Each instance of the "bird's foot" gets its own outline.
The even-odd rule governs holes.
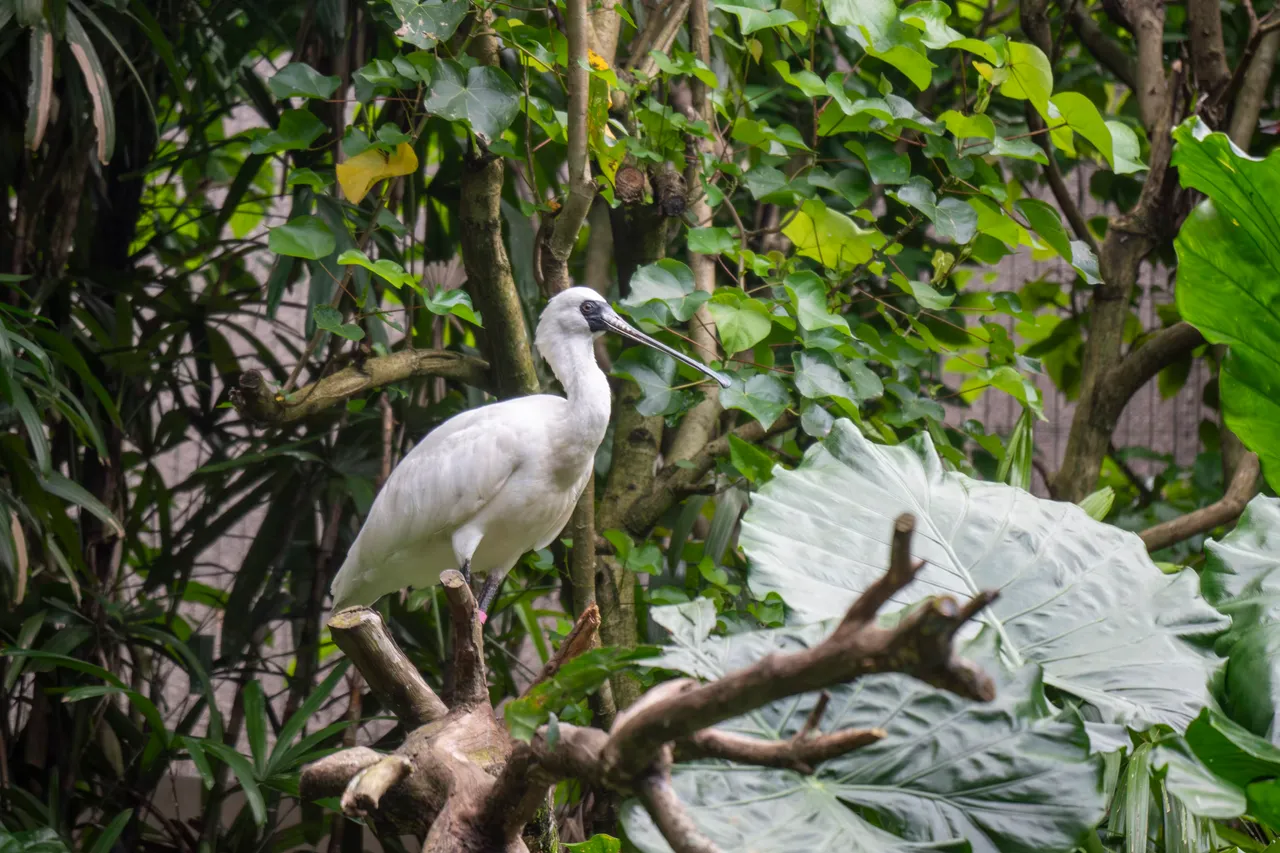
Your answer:
[[[482,627],[487,621],[487,615],[485,611],[479,609],[478,614],[478,619]]]
[[[501,583],[502,579],[496,572],[488,574],[477,602],[479,617],[482,625],[487,621],[487,612],[496,595]]]
[[[472,580],[472,575],[470,565],[470,560],[465,560],[460,568],[460,571],[464,579],[468,586],[471,586]]]

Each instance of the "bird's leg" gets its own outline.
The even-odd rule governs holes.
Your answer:
[[[469,588],[471,586],[472,576],[470,565],[470,559],[463,561],[460,571]]]
[[[501,584],[502,578],[500,574],[496,572],[491,572],[486,578],[478,602],[478,607],[480,619],[482,624],[487,620],[487,611],[494,598]]]

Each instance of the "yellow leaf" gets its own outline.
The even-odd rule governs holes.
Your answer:
[[[375,184],[382,179],[410,174],[418,169],[418,158],[409,143],[401,143],[392,155],[376,149],[369,149],[335,166],[337,178],[346,199],[357,205]]]
[[[588,49],[588,62],[591,68],[598,71],[608,70],[610,67],[607,61],[593,50]]]

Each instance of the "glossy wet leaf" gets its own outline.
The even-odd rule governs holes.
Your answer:
[[[441,315],[451,314],[478,326],[482,326],[482,318],[475,310],[468,293],[459,289],[448,291],[437,290],[425,303],[425,307],[433,313]]]
[[[673,775],[674,785],[694,821],[721,849],[792,853],[799,850],[906,851],[924,844],[965,846],[982,853],[1067,850],[1101,818],[1104,809],[1098,760],[1088,757],[1088,740],[1081,723],[1051,720],[1035,667],[1025,667],[1014,677],[1003,677],[994,703],[973,703],[901,675],[872,676],[834,688],[822,730],[880,727],[888,734],[882,741],[820,765],[814,775],[717,762],[678,765]],[[717,679],[773,653],[790,653],[813,645],[825,635],[831,624],[708,637],[716,621],[714,605],[702,598],[683,606],[655,608],[652,619],[673,633],[656,665],[703,679]],[[803,724],[817,696],[807,694],[770,705],[720,726],[743,736],[773,739],[791,737]],[[668,850],[646,813],[633,802],[625,805],[623,819],[629,838],[647,853]]]
[[[405,270],[401,265],[389,259],[381,258],[376,261],[370,260],[361,250],[346,250],[338,256],[337,261],[338,265],[356,265],[367,269],[390,283],[397,288],[407,286],[418,287],[418,278]]]
[[[336,244],[334,236],[328,225],[318,217],[309,215],[292,218],[286,223],[271,229],[268,236],[268,247],[277,254],[314,260],[333,254]]]
[[[1280,197],[1280,152],[1261,160],[1244,155],[1223,133],[1210,133],[1202,121],[1190,121],[1176,129],[1173,161],[1183,186],[1199,190],[1208,196],[1185,221],[1174,243],[1178,258],[1176,300],[1181,317],[1197,327],[1210,342],[1230,345],[1221,373],[1219,395],[1228,427],[1262,460],[1263,472],[1272,488],[1280,487],[1280,307],[1280,225],[1276,218],[1276,199]]]
[[[1219,660],[1197,644],[1221,631],[1225,620],[1199,596],[1193,574],[1165,575],[1153,564],[1136,535],[1094,521],[1076,505],[1045,500],[1003,484],[977,481],[943,468],[926,434],[895,448],[871,444],[851,422],[841,420],[795,472],[781,472],[756,497],[742,524],[741,544],[750,561],[749,583],[758,596],[774,590],[783,595],[797,620],[808,621],[840,616],[859,592],[882,573],[888,557],[887,527],[900,512],[913,512],[917,522],[912,552],[927,563],[914,583],[893,600],[904,605],[931,594],[949,594],[965,598],[982,589],[1001,589],[1001,598],[977,617],[1000,636],[1002,651],[1013,666],[1036,661],[1045,666],[1046,683],[1094,704],[1107,720],[1143,727],[1155,722],[1184,726],[1209,699],[1207,681]]]
[[[520,91],[502,69],[486,66],[475,66],[465,70],[454,61],[442,60],[437,63],[423,108],[429,112],[450,120],[464,122],[485,142],[492,142],[512,123],[520,109]]]
[[[333,94],[341,83],[341,79],[336,76],[323,75],[307,64],[298,62],[291,62],[270,78],[267,85],[275,96],[282,99],[296,97],[323,99],[328,98]]]
[[[757,420],[767,429],[780,417],[790,403],[790,395],[784,382],[774,375],[767,373],[759,373],[743,380],[738,376],[733,376],[731,387],[720,390],[720,402],[726,408],[736,408],[749,414]]]

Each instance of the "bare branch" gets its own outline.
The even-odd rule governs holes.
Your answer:
[[[1184,320],[1151,335],[1148,340],[1130,353],[1107,373],[1105,383],[1107,387],[1107,397],[1113,401],[1108,408],[1117,420],[1128,400],[1160,371],[1205,342],[1200,332]]]
[[[1249,502],[1257,494],[1257,483],[1260,472],[1259,458],[1254,453],[1247,453],[1241,461],[1223,498],[1211,505],[1147,529],[1140,534],[1147,551],[1154,552],[1232,521],[1240,516]]]
[[[375,695],[409,730],[444,717],[449,710],[425,682],[417,670],[396,643],[380,616],[369,608],[351,607],[332,615],[328,623],[334,641],[359,670]]]
[[[802,733],[786,740],[764,740],[714,729],[703,729],[678,745],[679,758],[717,758],[758,765],[788,769],[807,775],[812,774],[818,764],[880,740],[887,734],[882,729],[846,729],[831,733],[807,736]]]
[[[300,776],[300,796],[306,801],[341,796],[353,778],[362,771],[380,761],[384,756],[367,747],[355,747],[331,754],[306,766]]]
[[[616,721],[602,759],[606,777],[615,781],[635,778],[653,758],[662,744],[687,739],[694,733],[787,696],[818,690],[872,673],[901,672],[968,698],[988,700],[994,696],[994,684],[979,668],[955,655],[951,645],[956,630],[997,597],[995,592],[983,592],[962,607],[951,597],[929,599],[891,630],[846,618],[826,640],[811,648],[788,655],[769,655],[751,666],[704,685],[676,682],[664,696],[652,690]],[[902,585],[910,582],[915,573],[904,573],[897,576]]]
[[[1273,31],[1262,35],[1257,41],[1256,50],[1251,51],[1247,46],[1232,79],[1232,83],[1239,79],[1238,91],[1234,95],[1229,124],[1229,137],[1246,152],[1256,129],[1262,107],[1280,48],[1280,32]],[[1229,85],[1228,90],[1237,87]]]
[[[285,424],[308,417],[361,393],[415,377],[433,376],[461,382],[480,388],[488,388],[488,364],[482,360],[454,352],[435,350],[403,350],[387,356],[369,358],[360,366],[349,366],[301,388],[289,395],[272,391],[259,371],[249,370],[241,374],[238,387],[231,392],[231,401],[246,418],[265,424]]]
[[[1068,8],[1067,17],[1081,42],[1092,55],[1096,59],[1130,89],[1136,88],[1136,66],[1130,54],[1117,42],[1105,34],[1102,29],[1092,18],[1089,10],[1084,3],[1075,3]]]
[[[719,848],[700,832],[682,805],[672,786],[669,771],[664,767],[643,777],[637,784],[636,792],[665,839],[675,853],[719,853]]]
[[[454,652],[454,692],[452,703],[454,707],[472,707],[489,701],[486,671],[483,652],[482,624],[479,619],[477,602],[461,573],[455,570],[449,570],[441,573],[440,580],[449,606],[453,628]]]
[[[407,757],[396,754],[383,756],[376,762],[362,769],[353,776],[343,792],[341,799],[341,806],[344,813],[353,817],[366,817],[377,809],[383,795],[393,786],[400,782],[409,775],[414,767]]]
[[[870,623],[882,607],[896,592],[909,584],[922,566],[924,562],[914,562],[910,555],[911,540],[914,532],[915,516],[904,512],[895,519],[892,536],[888,571],[869,585],[850,608],[841,623],[841,628],[847,625],[855,627]]]
[[[569,633],[562,642],[559,648],[547,662],[539,674],[522,695],[527,695],[530,690],[554,676],[564,664],[586,651],[594,644],[600,624],[600,613],[597,605],[593,602],[582,613]]]
[[[591,176],[588,147],[588,93],[590,81],[590,70],[587,63],[590,28],[587,10],[588,0],[566,0],[566,22],[568,49],[567,73],[568,103],[567,133],[569,190],[567,199],[556,217],[547,252],[542,255],[542,272],[544,285],[551,294],[557,293],[569,287],[568,260],[597,191]]]

